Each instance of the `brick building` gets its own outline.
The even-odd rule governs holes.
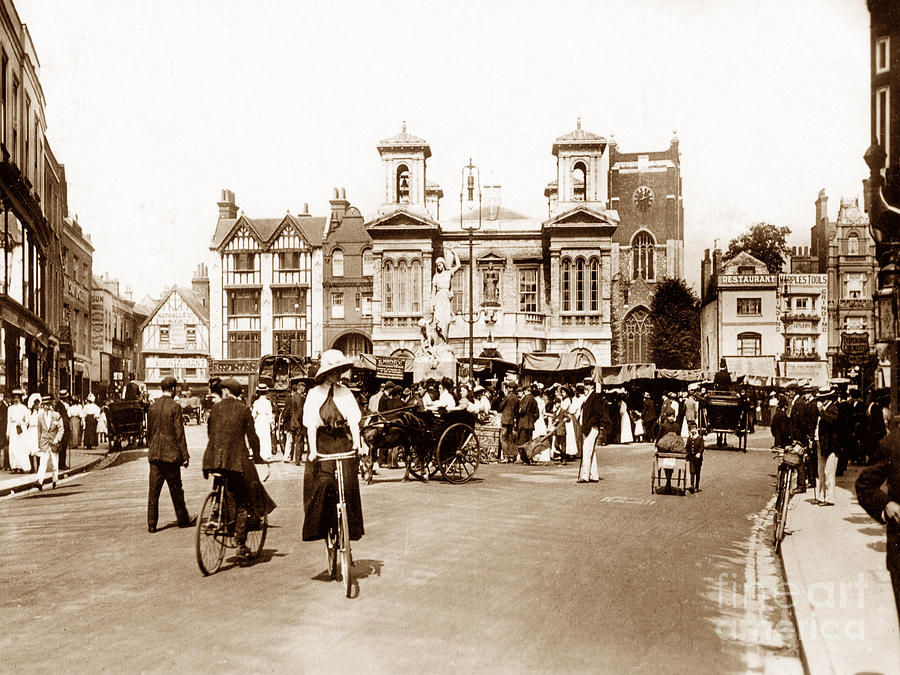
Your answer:
[[[350,205],[343,188],[335,188],[331,203],[331,213],[324,236],[323,295],[327,307],[323,319],[323,346],[338,348],[349,357],[363,353],[372,353],[372,308],[374,265],[371,238],[366,230],[364,219],[358,208]]]
[[[93,272],[92,262],[94,249],[89,236],[85,234],[76,218],[65,218],[63,222],[62,236],[60,241],[63,275],[61,338],[61,360],[59,378],[62,387],[68,389],[73,396],[84,397],[90,392],[92,354],[91,345],[91,300]]]

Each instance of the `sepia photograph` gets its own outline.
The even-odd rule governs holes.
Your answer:
[[[0,473],[0,670],[12,673],[234,673],[900,675],[900,0],[497,0],[449,2],[264,0],[0,0]]]

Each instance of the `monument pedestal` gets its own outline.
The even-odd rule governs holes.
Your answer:
[[[413,381],[418,382],[429,379],[435,379],[439,380],[444,377],[448,377],[455,383],[457,379],[457,360],[452,351],[447,350],[435,355],[431,355],[426,353],[419,354],[414,358],[413,369]]]

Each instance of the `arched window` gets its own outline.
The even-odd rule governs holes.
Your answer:
[[[600,273],[599,260],[595,257],[590,259],[589,266],[589,312],[598,312],[600,307],[599,303],[600,289]]]
[[[341,249],[334,249],[332,253],[332,277],[344,277],[344,256]]]
[[[584,162],[578,161],[573,165],[572,172],[573,196],[573,201],[584,201],[586,198],[587,170]]]
[[[410,199],[410,173],[408,167],[404,164],[398,165],[396,176],[396,191],[398,203],[409,203]]]
[[[632,240],[633,270],[633,279],[641,278],[647,280],[652,280],[655,278],[654,267],[654,260],[655,242],[651,234],[645,231],[641,231],[634,236]]]
[[[422,265],[419,260],[415,260],[411,263],[410,270],[410,281],[411,287],[409,292],[411,304],[411,313],[417,315],[421,313],[422,285]]]
[[[847,255],[859,255],[859,236],[855,231],[851,231],[848,236],[847,241]]]
[[[385,261],[383,269],[383,310],[386,315],[394,312],[393,294],[394,290],[394,267],[392,261]]]
[[[562,260],[561,271],[561,297],[562,311],[565,312],[571,311],[571,269],[572,265],[570,259],[566,258]]]
[[[743,356],[756,356],[761,355],[762,351],[761,346],[761,334],[753,332],[744,332],[737,335],[738,345],[738,355]]]
[[[650,363],[649,352],[649,340],[652,327],[649,318],[649,312],[642,306],[631,311],[625,318],[623,327],[624,341],[625,361],[629,363]]]
[[[363,276],[370,277],[374,275],[375,263],[375,257],[372,249],[365,249],[362,254],[362,270]]]
[[[583,312],[585,307],[585,261],[581,258],[577,258],[575,266],[575,311]]]
[[[406,260],[401,260],[398,265],[397,270],[397,281],[396,286],[398,295],[397,308],[400,313],[409,314],[409,270]]]

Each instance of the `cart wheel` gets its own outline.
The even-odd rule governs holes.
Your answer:
[[[225,545],[225,529],[223,521],[223,512],[219,490],[212,492],[206,497],[197,520],[195,536],[195,549],[198,565],[202,573],[207,576],[216,572],[221,566],[224,557]]]
[[[259,529],[248,530],[246,540],[246,545],[250,550],[250,555],[255,558],[259,556],[262,551],[267,532],[267,515],[263,515],[259,524]]]
[[[467,482],[473,478],[478,469],[480,457],[480,445],[473,428],[466,424],[459,422],[451,425],[444,431],[439,440],[437,448],[437,461],[443,476],[449,483],[460,484]]]
[[[404,450],[404,461],[411,476],[418,480],[425,480],[429,479],[437,473],[438,469],[434,462],[432,453],[429,453],[424,463],[417,452],[413,449],[406,447]]]

